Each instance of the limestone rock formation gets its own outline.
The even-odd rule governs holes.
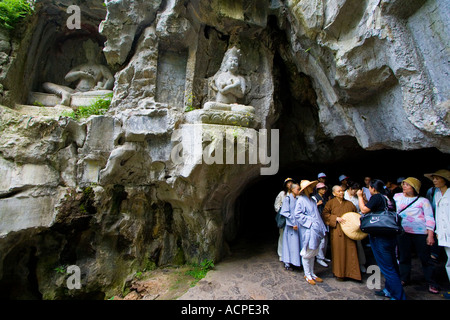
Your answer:
[[[13,33],[0,30],[0,250],[0,297],[60,299],[69,297],[103,299],[117,294],[136,272],[151,264],[165,265],[221,259],[240,228],[236,201],[246,187],[261,176],[261,170],[269,165],[262,153],[251,163],[252,153],[266,141],[262,129],[280,129],[279,154],[281,165],[300,161],[321,163],[341,155],[332,147],[336,141],[352,141],[368,151],[389,148],[408,150],[432,147],[450,154],[448,20],[450,5],[446,0],[273,0],[269,1],[219,0],[140,0],[88,1],[36,0],[35,14]],[[107,65],[115,77],[111,107],[106,114],[77,121],[64,116],[65,106],[46,107],[26,105],[30,92],[42,92],[42,84],[47,81],[64,84],[64,77],[71,68],[84,62],[82,43],[88,39],[103,47],[102,64]],[[253,124],[247,126],[243,119],[198,121],[203,105],[217,96],[211,86],[226,51],[235,46],[241,51],[239,73],[248,85],[238,104],[254,107]],[[81,289],[68,290],[66,268],[73,264],[81,269]],[[80,29],[67,29],[68,5],[79,5],[82,24]],[[239,136],[246,139],[241,152],[249,154],[243,164],[225,163],[227,152],[235,151],[232,159],[236,161]],[[195,151],[181,162],[173,159],[188,150]],[[195,148],[198,131],[201,135],[200,153]],[[225,148],[231,138],[232,148]]]

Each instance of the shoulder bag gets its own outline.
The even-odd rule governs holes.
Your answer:
[[[419,195],[415,200],[399,212],[390,211],[386,201],[386,207],[384,211],[372,212],[363,215],[360,219],[361,221],[360,228],[362,231],[371,235],[378,236],[382,235],[387,236],[394,236],[403,233],[403,228],[401,222],[402,218],[398,215],[410,206],[419,199]]]
[[[278,228],[281,229],[285,227],[286,223],[286,217],[280,214],[280,213],[282,209],[283,205],[282,205],[278,211],[275,218],[277,225]],[[289,193],[287,196],[288,197],[289,197]],[[289,198],[289,202],[290,202],[290,198]]]

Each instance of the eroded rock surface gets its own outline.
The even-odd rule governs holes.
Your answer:
[[[236,138],[257,129],[280,129],[280,158],[283,163],[331,161],[339,151],[333,152],[334,140],[355,141],[365,150],[389,148],[405,150],[433,147],[445,153],[450,151],[448,56],[450,4],[444,0],[404,0],[354,0],[266,1],[209,1],[205,0],[135,1],[126,0],[84,2],[41,0],[36,3],[36,14],[14,33],[0,32],[0,104],[0,175],[0,278],[1,296],[55,299],[69,297],[101,299],[112,296],[139,270],[149,263],[163,265],[221,259],[227,251],[227,243],[235,238],[240,225],[234,203],[244,188],[258,177],[265,164],[248,162],[238,165],[198,162],[174,162],[174,147],[194,144],[192,132],[198,126],[214,138],[203,143],[213,147],[228,132]],[[61,116],[67,109],[61,106],[47,108],[26,105],[29,92],[41,92],[44,80],[63,84],[65,74],[84,59],[81,44],[89,38],[104,48],[101,64],[108,65],[115,75],[112,102],[107,114],[78,121]],[[197,121],[204,105],[217,96],[211,86],[226,51],[234,46],[240,49],[239,73],[248,85],[237,103],[254,108],[254,125],[215,120],[206,124]],[[80,290],[68,290],[65,284],[68,275],[60,271],[70,265],[80,266],[82,283]],[[80,5],[83,24],[79,31],[66,28],[67,7],[72,4]],[[217,156],[210,147],[202,155]]]

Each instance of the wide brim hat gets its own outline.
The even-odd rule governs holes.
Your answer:
[[[306,180],[302,180],[300,184],[301,190],[300,188],[300,192],[301,192],[307,188],[311,186],[313,189],[318,183],[318,181],[316,180],[312,181]]]
[[[348,212],[341,216],[345,221],[345,223],[341,224],[340,224],[342,229],[346,236],[353,240],[361,240],[365,238],[368,234],[361,231],[360,226],[360,219],[361,215],[355,212]]]
[[[417,178],[411,177],[409,177],[405,179],[401,182],[407,182],[416,192],[418,194],[420,193],[421,183]]]
[[[432,180],[432,176],[438,176],[443,178],[447,180],[448,181],[450,181],[450,172],[449,170],[441,169],[443,170],[439,170],[434,173],[425,174],[423,175],[431,180]]]

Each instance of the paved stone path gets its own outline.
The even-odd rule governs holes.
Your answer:
[[[361,282],[350,280],[341,282],[336,280],[331,271],[331,263],[328,269],[315,263],[315,273],[325,281],[312,286],[303,279],[303,271],[285,271],[282,263],[278,261],[275,244],[247,243],[243,242],[232,248],[232,254],[219,263],[194,287],[189,289],[179,300],[305,300],[383,300],[386,298],[375,296],[372,290],[367,287],[367,280],[371,274],[364,274]],[[439,295],[428,293],[422,273],[419,260],[413,259],[413,283],[405,288],[407,298],[413,300],[446,300]],[[450,287],[447,278],[442,275],[444,271],[441,263],[439,279],[443,290],[449,291]],[[369,265],[373,260],[370,248],[365,248]],[[381,286],[385,280],[381,276]]]

